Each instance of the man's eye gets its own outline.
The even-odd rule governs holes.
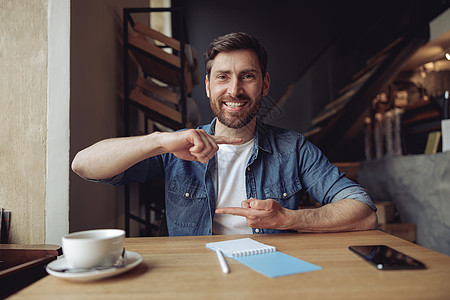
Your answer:
[[[253,74],[245,74],[244,77],[244,79],[251,79],[255,78],[255,75]]]
[[[227,77],[224,75],[219,75],[218,74],[217,79],[221,80],[225,80]]]

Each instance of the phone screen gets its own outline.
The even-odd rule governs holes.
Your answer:
[[[406,255],[396,250],[385,245],[370,245],[366,246],[351,246],[348,248],[374,265],[377,269],[382,270],[407,269],[424,269],[425,265],[421,262]]]

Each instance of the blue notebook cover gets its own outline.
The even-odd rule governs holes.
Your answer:
[[[233,258],[241,263],[254,270],[264,275],[272,278],[277,277],[306,272],[318,270],[322,269],[321,267],[304,261],[292,256],[286,254],[279,251],[275,251],[275,252],[260,254],[246,256],[234,257]]]
[[[276,250],[276,248],[256,241],[249,238],[245,238],[243,239],[239,239],[219,242],[206,244],[207,247],[213,250],[220,249],[225,256],[232,258],[252,269],[264,275],[273,278],[288,275],[313,271],[322,269],[321,267],[304,261]]]

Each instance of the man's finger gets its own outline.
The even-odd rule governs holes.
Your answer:
[[[250,208],[250,205],[251,199],[248,199],[241,202],[241,207],[244,208]]]
[[[217,208],[215,212],[219,214],[229,214],[239,216],[246,217],[250,216],[251,212],[248,209],[236,207],[225,207],[223,208]]]
[[[253,199],[250,199],[246,200],[248,207],[251,208],[259,210],[271,210],[273,206],[271,201],[269,200],[271,199],[263,200]]]
[[[209,134],[207,134],[204,130],[200,129],[194,131],[193,140],[193,142],[192,140],[193,145],[190,149],[190,151],[195,153],[199,153],[203,151],[208,151],[212,148],[218,148],[216,144]]]
[[[234,138],[222,136],[212,136],[214,140],[217,144],[237,144],[242,143],[243,139],[241,138]]]
[[[191,152],[196,153],[200,152],[205,148],[205,144],[203,139],[198,131],[193,131],[191,135],[187,138],[189,138],[189,142],[193,144],[192,145],[189,150]]]

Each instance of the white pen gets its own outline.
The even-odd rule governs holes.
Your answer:
[[[222,253],[218,248],[216,251],[223,273],[229,273],[229,268],[226,262]]]

